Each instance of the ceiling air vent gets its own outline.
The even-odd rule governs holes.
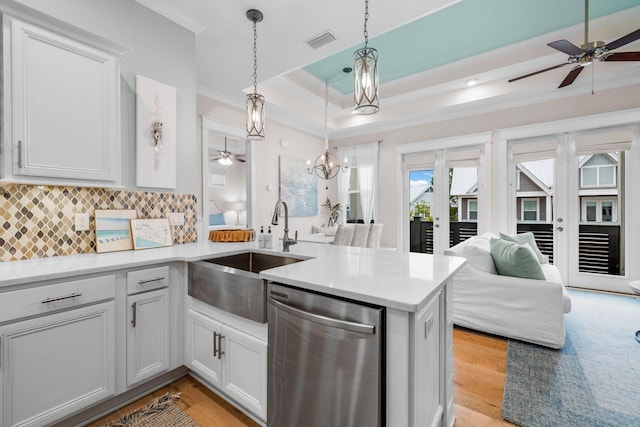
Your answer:
[[[316,36],[306,41],[306,42],[311,48],[316,49],[327,44],[336,40],[336,38],[330,30],[327,30]]]

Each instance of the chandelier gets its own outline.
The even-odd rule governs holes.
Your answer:
[[[257,22],[263,21],[263,15],[261,11],[255,9],[251,9],[246,12],[247,18],[253,22],[253,86],[254,90],[253,93],[247,95],[246,108],[246,120],[247,138],[254,140],[261,140],[265,138],[264,130],[265,116],[265,97],[257,93]]]
[[[326,180],[333,178],[341,171],[346,172],[348,169],[347,158],[344,159],[344,165],[341,165],[337,158],[338,157],[329,151],[327,119],[328,115],[328,81],[325,81],[325,98],[324,121],[324,138],[325,142],[324,147],[324,153],[318,156],[312,166],[310,160],[307,160],[307,172],[310,174],[314,173],[319,177]]]
[[[368,47],[368,37],[367,24],[369,16],[368,5],[368,0],[365,0],[364,35],[365,43],[363,48],[359,49],[354,52],[354,104],[354,113],[362,115],[374,114],[379,111],[378,86],[379,86],[378,69],[378,53],[376,49]]]

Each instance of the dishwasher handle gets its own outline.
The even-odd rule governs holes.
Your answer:
[[[313,322],[354,332],[363,333],[372,335],[375,334],[375,326],[371,325],[347,321],[333,318],[317,314],[302,310],[279,301],[271,297],[269,303],[282,310],[296,316]]]

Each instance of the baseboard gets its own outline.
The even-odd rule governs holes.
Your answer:
[[[104,416],[140,398],[173,382],[174,381],[187,375],[190,371],[184,365],[160,376],[154,378],[134,388],[100,403],[72,416],[53,424],[52,427],[83,426]]]

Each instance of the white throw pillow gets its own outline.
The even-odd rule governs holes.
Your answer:
[[[466,258],[469,265],[481,271],[493,274],[498,274],[491,254],[489,241],[482,239],[478,239],[462,249],[462,256]]]

